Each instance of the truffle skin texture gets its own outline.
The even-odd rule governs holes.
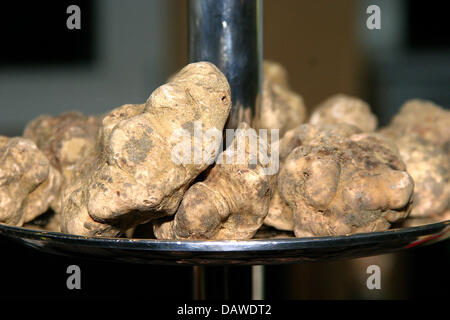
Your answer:
[[[412,178],[405,170],[405,166],[392,144],[384,140],[379,136],[373,136],[362,134],[358,134],[347,138],[335,138],[314,140],[308,145],[303,145],[293,150],[287,158],[278,178],[278,186],[280,195],[292,209],[294,214],[294,232],[297,237],[324,236],[347,234],[351,233],[380,231],[388,229],[392,223],[401,221],[408,216],[414,185]]]
[[[254,120],[253,127],[261,129],[279,129],[279,136],[282,137],[286,131],[292,129],[306,121],[306,108],[302,97],[288,88],[285,69],[279,65],[267,67],[267,62],[264,65],[264,78],[262,86],[262,99],[259,119]]]
[[[24,130],[24,138],[31,139],[50,161],[52,165],[62,173],[66,170],[70,170],[70,166],[84,158],[93,150],[96,142],[100,121],[98,118],[91,116],[86,116],[78,112],[67,112],[57,116],[51,116],[43,115],[30,122]]]
[[[313,141],[321,141],[333,139],[343,139],[355,134],[362,133],[360,129],[352,125],[343,123],[339,124],[327,124],[320,124],[316,125],[308,124],[303,124],[287,132],[279,142],[279,147],[280,161],[283,163],[286,158],[292,150],[299,146],[313,143]]]
[[[174,214],[185,191],[195,178],[211,164],[216,156],[220,145],[220,140],[202,139],[199,147],[198,141],[195,146],[201,148],[202,154],[201,161],[190,163],[185,161],[175,162],[173,155],[174,148],[181,143],[176,133],[185,132],[189,133],[189,144],[197,138],[191,133],[195,133],[196,123],[200,123],[203,136],[207,130],[212,129],[222,132],[231,108],[230,88],[224,75],[212,64],[205,61],[188,65],[172,78],[170,82],[156,89],[148,99],[143,110],[140,106],[133,107],[121,116],[121,112],[113,111],[114,117],[110,114],[104,118],[101,134],[100,152],[96,159],[90,160],[90,169],[85,171],[74,185],[64,193],[64,208],[62,218],[62,231],[83,235],[116,236],[128,229],[156,218]]]
[[[48,160],[32,141],[22,138],[9,138],[0,136],[0,222],[5,223],[10,225],[21,226],[25,223],[30,221],[46,211],[50,205],[55,199],[56,190],[59,190],[61,179],[59,172],[51,166]]]
[[[443,148],[447,155],[450,155],[450,111],[446,110],[430,101],[417,99],[413,99],[406,102],[401,108],[398,114],[394,117],[389,125],[380,131],[385,135],[394,138],[398,137],[414,135],[419,137]]]
[[[371,112],[370,106],[365,102],[360,99],[353,97],[339,94],[329,98],[320,104],[311,115],[309,123],[314,125],[327,123],[330,124],[335,124],[346,123],[357,127],[363,132],[373,132],[377,126],[377,118]]]
[[[279,142],[279,153],[280,169],[283,167],[285,159],[292,151],[294,149],[304,144],[306,145],[311,143],[315,140],[320,141],[324,139],[330,139],[331,136],[334,139],[342,139],[361,132],[359,129],[351,125],[345,124],[325,124],[317,125],[303,124],[294,129],[288,131]],[[276,187],[269,207],[269,211],[264,222],[267,225],[280,230],[291,231],[294,229],[293,213],[291,209],[283,199],[279,196],[278,187]]]
[[[76,164],[82,160],[94,151],[97,139],[100,122],[99,118],[91,116],[86,116],[78,112],[66,112],[58,116],[52,116],[44,115],[37,118],[30,122],[26,127],[24,131],[24,137],[33,141],[37,146],[49,160],[52,166],[60,172],[62,177],[61,189],[70,182]],[[61,194],[62,190],[57,190],[56,195],[57,198],[51,208],[59,215],[61,212]]]
[[[186,192],[173,220],[167,221],[156,221],[154,231],[156,237],[160,239],[203,239],[226,240],[239,240],[252,238],[262,224],[267,213],[273,188],[274,176],[267,174],[265,169],[269,164],[269,158],[265,152],[253,150],[249,147],[249,142],[245,141],[245,161],[230,164],[226,162],[217,164],[211,169],[204,181],[195,183]],[[232,155],[238,144],[245,139],[245,130],[251,128],[246,124],[241,122],[236,133],[233,143],[223,154]],[[258,140],[255,130],[249,130],[248,134],[253,136],[253,141]],[[257,158],[256,164],[250,160]]]
[[[294,222],[293,213],[291,209],[287,204],[280,196],[277,188],[275,188],[274,193],[270,202],[269,209],[268,213],[264,221],[265,225],[273,227],[279,230],[288,231],[294,231]]]
[[[414,193],[414,198],[410,215],[412,217],[421,217],[421,218],[434,216],[442,213],[447,209],[450,204],[450,159],[440,147],[430,142],[418,137],[412,136],[405,136],[394,140],[397,144],[401,156],[406,165],[408,173],[412,176],[415,184]]]

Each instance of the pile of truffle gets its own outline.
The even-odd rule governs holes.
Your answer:
[[[231,144],[224,151],[216,140],[201,139],[200,149],[205,156],[191,164],[173,161],[173,150],[177,142],[173,137],[180,128],[193,132],[195,121],[201,122],[203,134],[213,128],[223,131],[231,108],[230,87],[224,75],[211,63],[201,62],[188,65],[153,92],[145,103],[123,105],[102,116],[86,116],[74,111],[57,116],[41,116],[28,124],[22,137],[9,138],[0,136],[0,223],[87,236],[118,237],[122,236],[167,239],[247,239],[266,236],[290,236],[303,237],[336,235],[385,230],[394,226],[419,224],[450,219],[450,112],[428,101],[414,100],[406,102],[388,126],[377,130],[377,121],[368,104],[357,98],[341,95],[331,97],[315,108],[311,116],[307,117],[303,99],[289,88],[286,71],[277,63],[264,62],[264,77],[260,117],[239,124],[239,129],[279,129],[280,141],[268,141],[255,133],[254,139],[267,147],[266,152],[250,147],[248,140],[245,145],[245,162],[231,164],[214,162],[218,155],[230,153],[245,130],[237,130]],[[274,160],[269,153],[279,149],[279,172],[271,175],[265,170]]]

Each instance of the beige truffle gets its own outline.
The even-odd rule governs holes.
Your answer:
[[[264,60],[263,63],[263,72],[264,78],[275,84],[279,85],[286,88],[289,88],[289,84],[288,73],[287,71],[280,63],[269,60]]]
[[[280,160],[282,163],[292,150],[301,145],[314,143],[314,141],[322,141],[332,139],[342,140],[355,134],[361,133],[361,130],[354,126],[349,124],[342,123],[340,124],[318,124],[320,125],[304,124],[299,126],[294,129],[288,131],[279,142],[279,146]]]
[[[383,134],[394,138],[398,137],[414,135],[419,137],[441,147],[450,155],[450,111],[446,110],[430,101],[414,99],[406,102],[401,108],[398,114],[395,116],[387,127],[380,130]]]
[[[254,150],[249,145],[251,140],[256,142],[258,138],[255,131],[242,122],[235,134],[233,144],[222,154],[226,160],[228,156],[236,161],[230,164],[225,161],[214,166],[208,174],[205,180],[194,184],[185,194],[173,220],[156,222],[154,232],[158,239],[198,239],[235,240],[252,238],[261,226],[267,214],[270,200],[272,193],[274,176],[265,170],[270,164],[268,155],[264,152]],[[245,159],[241,162],[234,153],[245,138]],[[246,135],[253,138],[246,140]]]
[[[70,174],[71,166],[82,159],[93,150],[96,142],[100,122],[98,118],[90,116],[86,116],[78,112],[67,112],[57,116],[49,116],[43,115],[32,121],[27,125],[24,131],[24,137],[35,142],[38,147],[50,161],[52,165],[66,176]]]
[[[279,129],[279,136],[282,137],[286,131],[292,129],[301,124],[306,120],[306,108],[302,97],[289,89],[287,82],[287,73],[281,65],[265,62],[264,65],[264,78],[262,86],[262,94],[261,109],[259,114],[259,118],[254,119],[253,126],[259,129]]]
[[[450,204],[450,159],[439,146],[416,136],[406,136],[395,139],[402,158],[406,165],[407,170],[415,182],[414,199],[410,216],[413,217],[428,217],[440,214],[446,210]]]
[[[294,129],[288,131],[279,142],[279,151],[280,171],[283,166],[286,158],[294,149],[304,144],[310,144],[316,141],[321,141],[330,137],[338,139],[343,139],[354,134],[361,133],[359,129],[351,125],[345,124],[324,124],[315,126],[308,124],[303,124]],[[293,213],[291,209],[283,199],[279,195],[278,188],[275,186],[274,194],[271,200],[268,214],[265,219],[264,224],[280,230],[292,231],[294,227]]]
[[[377,118],[372,113],[368,104],[360,99],[353,97],[340,94],[330,97],[316,107],[310,118],[309,124],[310,123],[314,125],[321,124],[338,124],[343,123],[352,125],[358,128],[363,132],[373,132],[377,126]]]
[[[414,185],[412,178],[405,170],[405,166],[392,144],[377,136],[358,134],[348,138],[338,137],[323,137],[314,140],[293,150],[287,158],[278,178],[278,188],[280,195],[293,211],[294,215],[294,231],[297,237],[322,236],[386,230],[392,223],[401,221],[408,216]]]
[[[198,134],[204,137],[212,130],[221,134],[231,108],[230,88],[224,75],[211,63],[201,62],[191,64],[185,67],[166,84],[155,90],[148,99],[143,110],[139,105],[129,107],[127,112],[114,111],[104,118],[101,133],[100,151],[97,156],[87,160],[87,167],[65,192],[63,198],[62,231],[72,233],[86,235],[115,236],[136,225],[147,222],[153,219],[174,214],[185,191],[195,178],[211,164],[217,154],[221,140],[213,139],[202,139],[198,142]],[[176,150],[179,146],[194,145],[194,153],[199,150],[202,156],[199,161],[182,158]]]
[[[287,204],[280,196],[277,188],[275,188],[274,193],[270,202],[268,213],[264,221],[265,225],[273,227],[279,230],[290,231],[294,231],[294,222],[293,213],[291,209]]]
[[[49,206],[56,200],[61,181],[61,177],[58,171],[50,165],[49,161],[31,140],[20,138],[12,138],[0,137],[0,222],[12,225],[21,226],[48,210]]]
[[[100,122],[99,118],[91,116],[86,116],[78,112],[66,112],[58,116],[50,116],[44,115],[37,118],[30,122],[26,127],[24,131],[24,137],[33,141],[37,146],[49,160],[52,166],[58,170],[62,176],[61,190],[57,190],[57,198],[52,205],[52,209],[60,215],[61,209],[61,191],[66,185],[70,183],[75,165],[94,151]]]

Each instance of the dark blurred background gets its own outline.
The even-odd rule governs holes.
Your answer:
[[[91,114],[100,114],[125,103],[139,103],[145,101],[152,91],[166,80],[168,76],[187,63],[187,33],[186,0],[121,0],[62,1],[17,1],[0,7],[0,135],[20,135],[26,123],[41,114],[55,114],[74,109]],[[450,27],[443,1],[397,0],[315,0],[264,0],[264,57],[283,64],[289,71],[291,87],[303,96],[310,111],[322,100],[335,93],[344,93],[358,96],[368,101],[379,118],[381,125],[385,125],[407,99],[418,97],[431,100],[448,109],[450,105]],[[332,299],[355,298],[448,298],[450,259],[450,244],[448,240],[439,244],[395,254],[351,261],[266,267],[266,297],[271,298],[327,298]],[[191,297],[191,268],[181,267],[163,267],[77,261],[43,255],[0,238],[0,271],[4,279],[0,283],[0,296],[113,297],[137,294],[146,297]],[[230,274],[232,291],[235,297],[247,297],[249,285],[249,269],[236,267]],[[66,267],[70,264],[79,264],[83,271],[83,290],[73,293],[65,289]],[[380,265],[382,272],[382,290],[369,291],[366,287],[366,267],[372,264]],[[373,3],[381,7],[381,30],[367,30],[366,25],[366,8]],[[73,3],[81,7],[81,30],[68,30],[66,26],[66,8]]]

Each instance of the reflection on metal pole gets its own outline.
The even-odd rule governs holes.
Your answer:
[[[265,294],[264,296],[265,288],[265,280],[264,282],[265,273],[264,266],[260,265],[255,265],[257,266],[252,266],[252,300],[264,300]]]
[[[261,93],[262,67],[262,0],[190,0],[188,12],[189,26],[189,62],[209,61],[215,64],[226,76],[230,84],[232,99],[232,110],[227,124],[227,128],[235,129],[240,121],[245,121],[250,124],[253,117],[258,116],[259,109],[257,96]]]
[[[193,269],[193,296],[194,300],[205,300],[206,297],[205,292],[205,271],[203,266],[194,266]]]

